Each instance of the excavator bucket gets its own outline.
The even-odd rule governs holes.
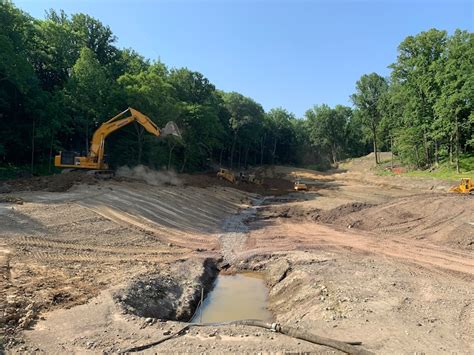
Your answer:
[[[179,129],[175,122],[171,121],[169,121],[161,131],[161,136],[164,137],[168,136],[169,135],[173,135],[177,137],[181,138],[181,134]]]

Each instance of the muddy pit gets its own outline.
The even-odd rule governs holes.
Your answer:
[[[219,268],[217,262],[211,258],[203,261],[189,260],[184,262],[172,271],[142,276],[134,280],[124,289],[117,292],[114,296],[115,301],[120,305],[125,313],[141,317],[175,321],[204,323],[251,319],[272,320],[272,315],[266,308],[268,293],[263,274],[255,272],[244,272],[233,274],[219,274]]]
[[[197,309],[194,316],[190,321],[197,323],[207,323],[222,322],[249,319],[258,319],[266,321],[271,321],[273,317],[267,308],[268,294],[268,289],[262,274],[254,272],[244,272],[232,275],[219,275],[216,279],[214,286],[212,290]]]
[[[125,312],[131,314],[142,317],[168,320],[185,321],[189,321],[195,312],[201,298],[201,292],[207,295],[211,289],[218,274],[218,270],[216,261],[212,259],[207,259],[203,260],[188,260],[177,264],[173,269],[146,275],[139,277],[133,281],[124,289],[114,295],[114,300],[120,304]]]

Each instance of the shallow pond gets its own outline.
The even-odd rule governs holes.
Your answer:
[[[272,315],[266,308],[268,294],[268,290],[261,274],[255,273],[241,273],[233,275],[218,275],[214,288],[204,300],[203,305],[198,308],[191,322],[200,322],[205,323],[229,321],[247,319],[259,319],[269,321],[272,319]]]

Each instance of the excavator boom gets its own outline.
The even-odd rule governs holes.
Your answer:
[[[63,168],[75,168],[101,170],[108,170],[108,165],[104,162],[105,148],[105,139],[112,133],[135,121],[146,129],[146,131],[158,137],[163,137],[170,135],[181,136],[178,128],[174,122],[168,122],[163,130],[160,130],[156,124],[148,117],[140,112],[132,108],[128,109],[120,113],[104,123],[94,132],[91,143],[89,152],[87,156],[80,156],[73,152],[61,152],[55,158],[55,166]]]

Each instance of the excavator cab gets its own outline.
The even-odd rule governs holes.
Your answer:
[[[56,166],[60,165],[67,166],[76,165],[76,157],[78,157],[81,155],[77,152],[73,151],[61,151],[58,156],[55,157],[55,164]]]

